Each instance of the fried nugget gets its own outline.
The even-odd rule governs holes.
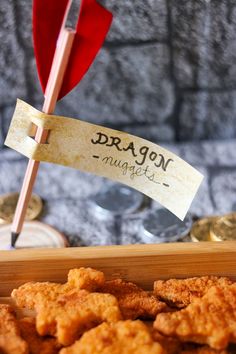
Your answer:
[[[20,334],[20,330],[15,316],[14,311],[9,305],[0,304],[0,352],[6,354],[28,354],[29,352],[27,343],[21,338]]]
[[[152,338],[162,346],[165,350],[167,354],[220,354],[228,354],[228,350],[217,350],[213,349],[208,346],[202,346],[200,347],[195,344],[191,343],[185,343],[181,342],[178,338],[164,336],[154,329],[153,330],[149,329],[151,330]]]
[[[118,303],[115,297],[109,294],[91,293],[85,290],[81,290],[73,293],[70,293],[58,296],[56,300],[52,301],[48,300],[48,298],[42,295],[38,297],[35,307],[37,315],[36,318],[36,326],[37,330],[40,335],[52,335],[57,337],[59,343],[63,345],[70,345],[77,339],[87,330],[99,324],[104,321],[111,322],[115,322],[122,319]]]
[[[159,343],[165,349],[166,353],[171,354],[177,354],[181,353],[182,347],[182,343],[176,338],[168,337],[164,336],[154,329],[152,328],[150,328],[150,330],[152,337],[154,341]]]
[[[80,289],[84,289],[91,292],[95,291],[105,283],[105,276],[103,272],[90,268],[84,268],[82,267],[78,269],[73,269],[69,271],[68,276],[68,285],[70,285],[74,288]]]
[[[46,282],[29,282],[24,284],[17,289],[13,289],[11,296],[14,300],[17,306],[30,309],[34,309],[37,298],[38,295],[42,295],[46,297],[51,300],[55,299],[62,291],[62,284]]]
[[[22,337],[23,337],[28,344],[29,348],[31,354],[57,354],[59,351],[61,347],[58,343],[56,339],[51,337],[43,337],[39,336],[36,330],[35,322],[35,318],[23,318],[18,321]]]
[[[154,327],[163,334],[169,336],[174,336],[178,338],[182,341],[189,341],[202,344],[206,344],[215,349],[225,349],[230,342],[236,342],[236,284],[234,284],[224,288],[217,286],[211,287],[205,295],[200,299],[196,299],[184,309],[171,313],[164,313],[158,314],[154,323]]]
[[[107,293],[114,295],[117,299],[124,319],[131,319],[133,320],[139,318],[151,319],[155,319],[156,314],[161,312],[167,310],[167,305],[163,302],[157,300],[155,296],[144,290],[140,288],[135,284],[130,282],[123,281],[122,279],[116,279],[114,280],[106,281],[104,285],[99,290],[100,292]]]
[[[103,285],[105,281],[105,277],[103,273],[99,271],[90,268],[71,269],[68,274],[68,279],[67,283],[63,284],[50,282],[29,282],[24,284],[17,289],[13,289],[11,296],[15,301],[17,306],[21,307],[25,307],[29,309],[34,309],[38,294],[48,298],[48,300],[54,300],[61,294],[68,293],[76,289],[78,290],[85,289],[89,291],[94,291],[98,287]]]
[[[205,346],[197,348],[194,349],[184,350],[179,353],[183,354],[226,354],[230,353],[226,350],[217,350],[213,349],[208,346]]]
[[[180,308],[186,307],[187,305],[191,303],[194,299],[202,297],[212,286],[217,286],[224,287],[233,284],[233,283],[230,279],[225,277],[207,276],[201,277],[196,277],[184,279],[179,279],[159,280],[154,282],[154,293],[157,297],[166,302],[170,305]]]
[[[152,339],[147,327],[139,320],[135,321],[128,320],[126,321],[120,321],[112,324],[104,323],[93,329],[85,333],[80,340],[70,347],[61,350],[59,354],[135,354],[164,354],[165,352],[159,343],[155,343]]]

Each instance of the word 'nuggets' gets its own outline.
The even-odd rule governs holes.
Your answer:
[[[84,334],[80,340],[70,347],[61,350],[59,354],[78,354],[76,353],[85,354],[136,354],[164,354],[165,352],[160,344],[156,343],[153,341],[149,332],[145,325],[140,320],[134,321],[129,320],[125,321],[110,324],[104,323]]]
[[[158,314],[154,323],[154,327],[164,335],[177,337],[182,341],[192,341],[197,343],[206,344],[215,349],[225,349],[230,342],[236,342],[236,283],[227,287],[211,287],[205,295],[201,299],[196,299],[186,308],[176,312]]]
[[[183,279],[177,279],[161,280],[155,281],[154,286],[154,293],[156,296],[169,304],[179,308],[185,307],[191,303],[195,298],[199,298],[203,296],[212,286],[217,286],[224,287],[232,284],[233,282],[229,279],[225,277],[207,276],[198,277]]]

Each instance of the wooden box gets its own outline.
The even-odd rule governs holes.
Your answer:
[[[204,242],[200,243],[178,243],[151,245],[107,246],[99,247],[68,248],[58,249],[29,249],[13,251],[0,251],[0,297],[9,297],[12,290],[22,284],[29,281],[47,281],[62,282],[66,281],[67,273],[69,269],[82,266],[85,267],[89,266],[104,271],[108,279],[120,277],[137,283],[146,289],[152,289],[153,281],[157,279],[176,278],[182,278],[194,276],[211,275],[228,276],[236,280],[236,242]]]

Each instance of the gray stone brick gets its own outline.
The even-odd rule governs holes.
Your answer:
[[[128,127],[124,126],[119,129],[134,135],[135,135],[143,138],[158,144],[159,143],[165,141],[165,142],[170,141],[174,141],[174,131],[170,124],[166,123],[168,124],[153,124],[142,126],[137,126],[133,125]]]
[[[76,117],[93,122],[97,124],[123,124],[141,122],[163,123],[172,112],[175,100],[174,96],[173,87],[169,75],[169,55],[168,46],[161,44],[136,46],[113,49],[103,49],[100,53],[91,69],[78,87],[61,101],[57,105],[57,113]]]
[[[100,177],[90,174],[81,172],[77,170],[70,168],[62,166],[45,163],[41,163],[39,171],[37,180],[35,186],[35,191],[40,194],[43,198],[48,199],[68,198],[75,199],[85,199],[89,197],[94,193],[98,192],[103,185],[108,183],[107,181]]]
[[[15,151],[6,147],[2,150],[0,150],[0,163],[6,161],[11,162],[9,161],[13,162],[26,160],[26,158],[22,155]],[[0,168],[2,168],[1,166],[0,164]]]
[[[3,112],[0,112],[0,149],[4,148],[3,147],[4,142],[3,129],[3,118],[1,113]]]
[[[26,168],[26,162],[25,160],[21,161],[3,160],[4,161],[0,161],[0,194],[3,194],[11,192],[16,192],[20,190]]]
[[[180,153],[179,144],[173,143],[171,143],[161,142],[161,145],[162,147],[167,149],[168,150],[181,157]]]
[[[44,94],[41,87],[38,75],[37,70],[35,59],[34,57],[29,57],[27,58],[28,64],[27,62],[28,73],[28,77],[27,82],[30,89],[30,93],[27,98],[28,103],[33,105],[40,110],[42,110],[42,108],[44,100]]]
[[[66,235],[71,245],[76,246],[85,246],[108,245],[115,244],[116,240],[114,236],[114,226],[112,221],[102,222],[90,214],[86,201],[82,200],[67,200],[59,199],[61,200],[47,201],[45,214],[42,219],[45,222],[55,227]]]
[[[236,111],[236,91],[230,92],[221,92],[209,93],[205,92],[191,93],[185,93],[183,97],[182,108],[181,106],[180,115],[179,132],[180,140],[216,139],[228,139],[236,137],[236,127],[235,123]]]
[[[142,238],[141,230],[142,220],[144,216],[145,212],[141,212],[134,215],[132,215],[122,220],[120,230],[120,243],[123,244],[141,244],[145,243]]]
[[[102,0],[101,3],[113,13],[113,22],[108,35],[107,40],[109,42],[119,42],[134,41],[163,40],[167,38],[167,9],[165,0],[149,0],[144,2],[140,0],[131,1],[131,0],[124,1],[106,0]],[[18,24],[24,24],[24,26],[19,26],[19,32],[26,48],[31,49],[32,47],[32,38],[31,34],[32,30],[31,19],[31,15],[32,5],[30,0],[21,0],[17,5],[17,14]],[[74,2],[79,4],[78,0]]]
[[[18,35],[19,35],[22,45],[27,51],[27,53],[29,53],[33,54],[33,48],[32,27],[32,4],[33,2],[29,0],[20,0],[22,1],[13,0],[15,5],[16,13],[16,19]]]
[[[199,172],[203,174],[204,178],[194,199],[189,210],[189,212],[195,215],[199,216],[210,215],[214,214],[215,211],[212,202],[209,187],[209,177],[207,169],[201,166],[194,166]]]
[[[219,171],[213,171],[212,181],[210,187],[215,209],[217,213],[222,214],[233,211],[236,211],[236,186],[235,182],[236,178],[236,168],[232,169],[226,169]]]
[[[236,153],[235,155],[236,147],[236,141],[234,140],[225,141],[204,141],[200,143],[196,142],[183,143],[179,144],[179,155],[185,160],[191,164],[196,165],[202,165],[206,166],[217,167],[221,166],[228,167],[236,166]]]
[[[209,1],[201,0],[197,1],[193,0],[181,0],[179,1],[171,0],[170,4],[172,24],[172,41],[174,57],[174,72],[180,87],[215,87],[219,88],[228,87],[235,87],[236,81],[236,39],[235,35],[236,29],[236,5],[235,1],[221,0],[223,1],[213,0]]]
[[[1,6],[0,11],[0,29],[1,27],[0,36],[1,47],[0,56],[0,98],[1,104],[7,105],[5,104],[11,103],[15,101],[16,97],[20,97],[24,98],[26,95],[25,68],[24,64],[25,62],[24,53],[22,49],[19,44],[16,32],[17,23],[15,22],[14,5],[14,0],[4,1],[4,6]]]
[[[149,0],[145,1],[139,0],[133,0],[120,1],[114,0],[103,0],[102,2],[104,6],[112,12],[114,17],[112,25],[109,33],[107,39],[110,42],[117,41],[121,42],[132,41],[163,40],[167,38],[168,33],[167,24],[167,15],[166,0]]]
[[[13,104],[8,106],[7,106],[1,109],[2,127],[2,132],[4,140],[7,134],[12,117],[14,112],[15,106],[15,104]]]

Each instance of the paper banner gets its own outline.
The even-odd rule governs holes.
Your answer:
[[[198,171],[174,154],[167,150],[155,144],[141,138],[119,131],[114,130],[75,119],[64,117],[44,114],[22,101],[18,100],[5,144],[28,157],[35,160],[49,162],[71,167],[111,179],[123,183],[136,189],[157,201],[164,206],[178,217],[183,220],[198,189],[203,177]],[[49,137],[46,144],[39,144],[29,135],[33,124],[50,131]]]

